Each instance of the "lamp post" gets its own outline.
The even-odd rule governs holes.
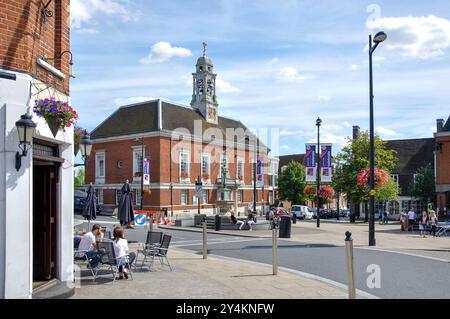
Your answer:
[[[369,246],[376,246],[375,233],[375,165],[375,148],[374,125],[374,104],[373,81],[373,53],[381,42],[385,41],[387,37],[386,33],[382,32],[377,32],[372,41],[372,35],[369,36],[369,75],[370,97],[370,210],[369,233]]]
[[[88,135],[85,135],[81,140],[80,142],[82,158],[84,163],[85,175],[86,177],[87,165],[87,161],[91,154],[91,152],[93,147],[93,143]]]
[[[320,198],[319,193],[320,195],[321,172],[321,168],[320,147],[320,127],[322,123],[322,121],[319,117],[316,122],[317,130],[317,151],[316,149],[317,157],[317,228],[320,228]]]
[[[255,137],[254,151],[255,155],[254,154],[253,177],[254,182],[253,189],[253,213],[256,217],[257,211],[256,212],[257,193],[257,163],[258,159],[257,148],[257,141]]]
[[[141,157],[142,161],[141,166],[141,171],[140,190],[140,195],[141,193],[140,202],[140,208],[141,212],[143,210],[144,198],[143,194],[144,182],[144,159],[145,155],[144,146],[144,138],[142,137],[143,138],[138,138],[135,140],[141,142]]]
[[[33,138],[34,133],[37,125],[32,121],[32,117],[27,114],[22,115],[20,120],[16,122],[16,127],[18,132],[19,138],[19,143],[20,141],[19,147],[23,153],[17,152],[16,155],[16,169],[19,173],[21,167],[22,157],[26,157],[28,153],[32,146]]]

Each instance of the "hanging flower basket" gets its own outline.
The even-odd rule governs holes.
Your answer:
[[[357,176],[357,184],[362,190],[366,191],[370,191],[370,170],[366,169],[363,169]],[[375,182],[375,188],[379,188],[385,184],[388,180],[389,179],[389,175],[385,172],[384,171],[377,168],[375,168],[374,180]]]
[[[66,102],[54,99],[55,98],[45,99],[40,99],[35,101],[34,112],[37,116],[42,117],[45,119],[54,137],[56,137],[59,130],[65,130],[66,127],[70,127],[75,124],[77,119],[78,119],[78,115],[74,109]]]
[[[209,175],[207,174],[203,174],[202,178],[204,179],[202,180],[209,180]]]
[[[321,185],[319,191],[319,197],[321,205],[328,204],[332,203],[334,197],[336,193],[333,187],[329,185]],[[309,185],[304,188],[304,193],[312,200],[316,201],[317,199],[317,186]]]
[[[187,172],[181,172],[181,178],[185,179],[189,178],[189,176]]]
[[[242,181],[244,179],[242,175],[240,175],[239,177],[238,175],[238,180]]]

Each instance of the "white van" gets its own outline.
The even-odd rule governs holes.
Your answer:
[[[295,205],[291,207],[291,212],[299,219],[312,219],[312,213],[310,212],[309,211],[307,206],[299,205]]]

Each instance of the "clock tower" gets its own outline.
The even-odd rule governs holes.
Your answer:
[[[196,66],[196,73],[193,73],[193,96],[191,106],[195,109],[199,110],[208,123],[214,124],[218,125],[218,106],[216,94],[216,75],[213,71],[213,62],[206,56],[207,44],[203,42],[203,56],[198,59]]]

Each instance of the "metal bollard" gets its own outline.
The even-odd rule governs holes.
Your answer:
[[[207,258],[207,224],[205,220],[203,223],[203,259],[206,260]]]
[[[278,255],[277,251],[278,247],[278,238],[277,229],[275,226],[272,230],[272,256],[273,272],[273,276],[276,276],[278,273]]]
[[[345,235],[346,235],[345,243],[346,249],[347,270],[348,282],[348,287],[349,299],[356,299],[356,294],[354,278],[354,265],[353,248],[353,244],[352,233],[348,231],[347,231]]]

